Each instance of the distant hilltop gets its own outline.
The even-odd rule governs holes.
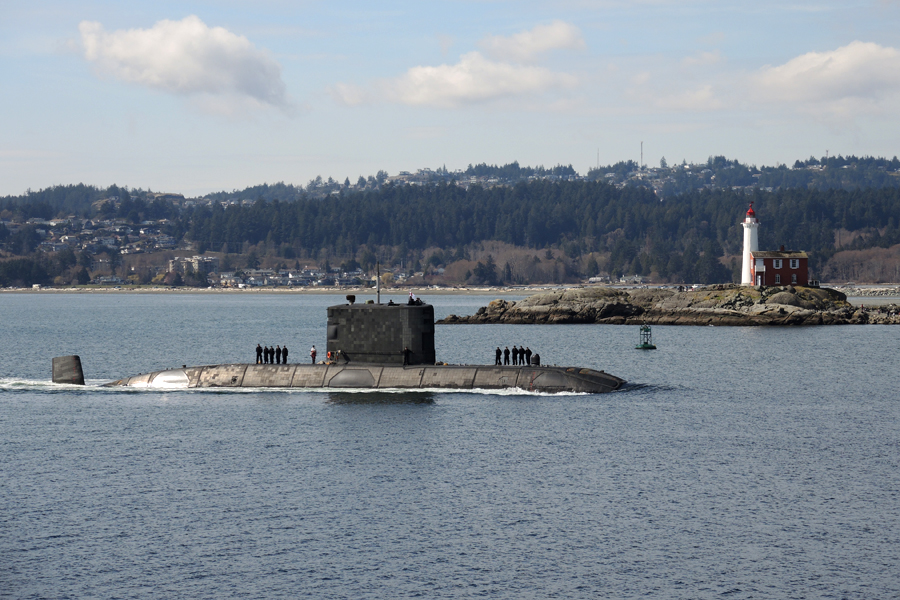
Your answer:
[[[707,157],[707,161],[670,163],[663,157],[658,165],[650,165],[628,160],[589,169],[586,174],[579,173],[570,165],[523,167],[516,161],[504,165],[470,164],[464,169],[449,170],[444,166],[434,169],[425,167],[392,175],[381,169],[374,175],[342,180],[319,176],[308,181],[305,185],[280,182],[259,184],[239,190],[212,192],[199,197],[188,197],[176,192],[158,192],[112,185],[106,189],[83,184],[56,187],[37,191],[29,190],[20,196],[6,196],[0,200],[47,203],[57,209],[80,210],[79,201],[88,198],[98,206],[107,201],[112,209],[137,197],[148,203],[158,201],[188,207],[202,204],[245,205],[261,199],[267,201],[290,201],[380,190],[387,186],[434,186],[443,184],[463,187],[478,186],[484,187],[509,186],[531,181],[603,181],[620,188],[633,187],[650,189],[659,197],[670,197],[698,190],[757,190],[770,191],[799,188],[820,190],[900,187],[900,158],[829,156],[794,161],[793,165],[755,166],[719,155]]]
[[[250,198],[290,200],[304,194],[316,197],[378,190],[387,185],[424,186],[446,184],[464,187],[477,186],[485,187],[508,186],[530,181],[604,181],[619,188],[632,187],[651,189],[657,196],[668,197],[703,189],[756,190],[771,191],[790,188],[827,189],[846,189],[900,187],[900,159],[847,156],[837,155],[795,161],[791,168],[783,164],[756,167],[722,156],[711,156],[703,162],[668,163],[664,157],[656,167],[628,160],[593,168],[581,175],[570,165],[558,165],[551,168],[522,166],[516,161],[505,165],[471,164],[465,169],[449,170],[444,166],[436,169],[422,168],[390,175],[384,170],[368,177],[360,176],[354,182],[348,177],[343,182],[330,178],[316,177],[303,186],[281,184],[257,186],[240,191],[207,194],[204,198],[222,201],[244,200]]]

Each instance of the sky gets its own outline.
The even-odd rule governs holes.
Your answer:
[[[469,164],[571,165],[582,175],[598,164],[643,159],[645,164],[700,162],[716,154],[760,167],[830,154],[895,157],[900,139],[900,0],[564,0],[544,1],[436,0],[427,2],[274,0],[148,1],[0,0],[0,195],[16,195],[60,184],[118,185],[190,196],[275,182],[305,185],[317,176],[356,183],[357,177],[427,168],[465,169]]]

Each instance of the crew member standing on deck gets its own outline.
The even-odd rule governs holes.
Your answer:
[[[280,345],[276,345],[275,355],[276,359],[276,364],[281,364],[282,351]]]
[[[525,351],[524,352],[525,360],[525,364],[527,365],[531,365],[531,362],[532,352],[529,347],[526,347]]]
[[[495,365],[501,365],[501,362],[502,352],[499,347],[496,348],[495,355]]]
[[[261,364],[263,359],[262,358],[263,351],[261,346],[259,343],[256,348],[256,364]]]
[[[510,363],[510,351],[507,345],[504,350],[504,365],[509,365]]]
[[[517,367],[518,363],[519,351],[518,347],[514,345],[514,346],[511,352],[512,352],[512,365]]]
[[[311,363],[314,364],[316,363],[316,359],[317,353],[315,346],[313,345],[310,350]]]
[[[287,364],[288,354],[288,349],[285,345],[282,349],[282,364]]]

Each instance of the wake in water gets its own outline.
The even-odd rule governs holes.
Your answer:
[[[628,382],[615,392],[617,393],[651,393],[676,391],[681,388],[677,386],[654,384],[636,383]]]
[[[67,384],[62,384],[54,383],[50,380],[32,380],[20,378],[0,378],[0,391],[9,392],[30,392],[53,393],[63,393],[70,394],[74,392],[99,393],[107,393],[117,391],[113,388],[102,387],[106,380],[87,380],[85,385]]]
[[[195,394],[233,394],[284,393],[288,394],[307,393],[316,393],[356,395],[368,395],[377,394],[390,396],[420,394],[468,394],[502,396],[566,397],[570,396],[589,396],[593,394],[574,392],[563,392],[555,393],[531,391],[519,388],[495,389],[463,389],[429,388],[403,389],[337,388],[232,387],[198,388],[170,387],[130,387],[124,386],[104,387],[106,380],[87,380],[85,385],[65,384],[58,384],[48,380],[33,380],[18,378],[0,378],[0,391],[19,392],[62,393],[70,394],[74,392],[83,393],[124,394],[170,393],[174,391]],[[620,391],[625,391],[634,386],[627,385]]]

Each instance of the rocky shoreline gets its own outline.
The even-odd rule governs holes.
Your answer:
[[[833,289],[843,293],[848,297],[900,297],[900,286],[834,286]]]
[[[760,326],[866,324],[900,324],[900,307],[892,305],[870,308],[855,307],[849,304],[844,293],[832,289],[787,286],[783,287],[758,288],[734,285],[714,285],[694,290],[678,291],[667,289],[618,289],[603,287],[553,291],[534,295],[520,301],[494,300],[471,316],[449,315],[438,324],[627,324]]]

